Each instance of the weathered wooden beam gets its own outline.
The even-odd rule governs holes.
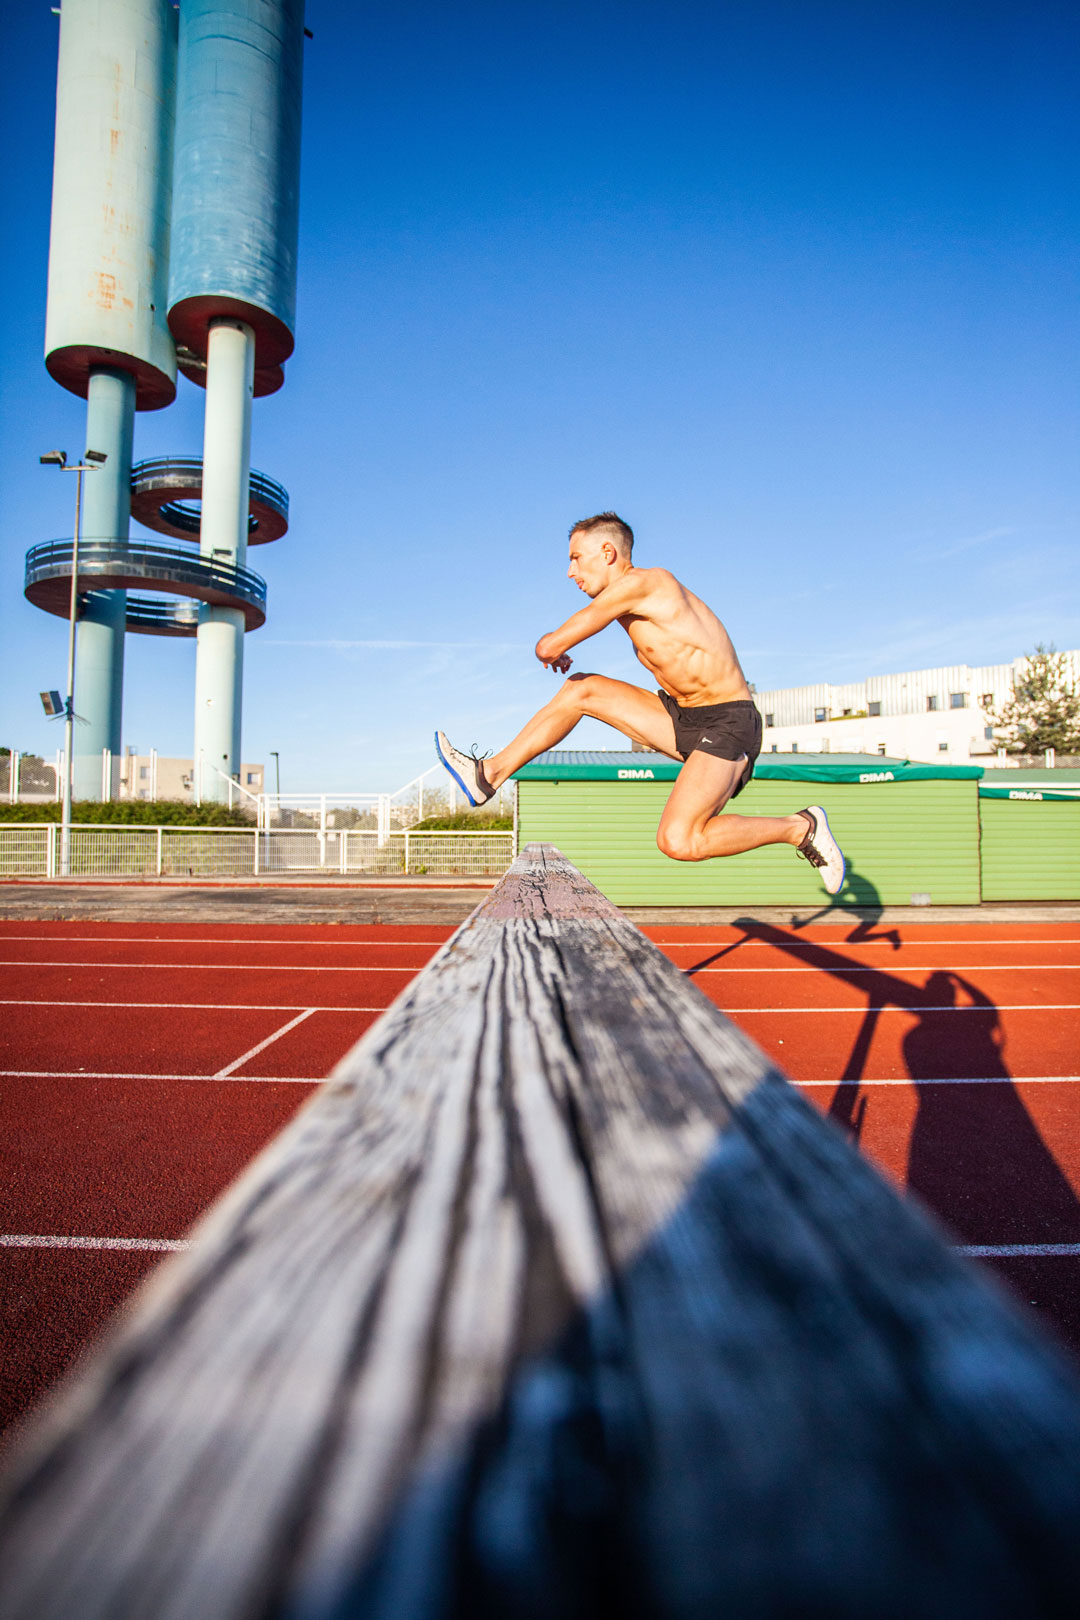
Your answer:
[[[511,1620],[741,1616],[953,1620],[1074,1615],[1080,1603],[1080,1395],[1070,1367],[918,1211],[902,1201],[693,985],[549,846],[534,846],[201,1224],[192,1249],[165,1264],[27,1437],[9,1475],[0,1525],[0,1614],[7,1620],[344,1620]]]

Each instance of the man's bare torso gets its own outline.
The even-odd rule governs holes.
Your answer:
[[[681,705],[697,707],[752,698],[727,629],[709,607],[664,568],[632,569],[638,590],[634,611],[620,615],[618,620],[631,639],[639,660],[663,689]]]

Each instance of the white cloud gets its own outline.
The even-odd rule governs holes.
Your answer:
[[[954,542],[950,545],[940,546],[932,544],[925,548],[938,558],[948,557],[1014,534],[1018,532],[1014,527],[1003,526],[990,529]]]

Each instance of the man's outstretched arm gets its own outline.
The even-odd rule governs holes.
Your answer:
[[[638,570],[610,584],[587,606],[574,614],[559,628],[542,636],[536,645],[536,656],[545,665],[565,672],[572,663],[566,655],[570,649],[599,632],[624,614],[635,611],[640,605],[646,593]]]

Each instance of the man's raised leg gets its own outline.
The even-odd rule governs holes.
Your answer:
[[[827,821],[819,806],[784,817],[748,816],[722,811],[734,793],[745,769],[746,755],[739,761],[722,760],[698,750],[691,753],[679,776],[663,812],[657,832],[657,843],[662,852],[677,860],[696,861],[736,854],[777,843],[789,843],[821,870],[823,881],[829,893],[836,893],[842,885],[845,871],[844,857],[829,830]]]
[[[563,740],[584,716],[596,718],[652,748],[676,758],[674,727],[666,710],[657,696],[631,684],[592,674],[573,674],[565,680],[551,701],[536,713],[509,744],[483,761],[477,761],[450,746],[440,732],[436,737],[440,757],[476,804],[485,801],[520,767]]]

